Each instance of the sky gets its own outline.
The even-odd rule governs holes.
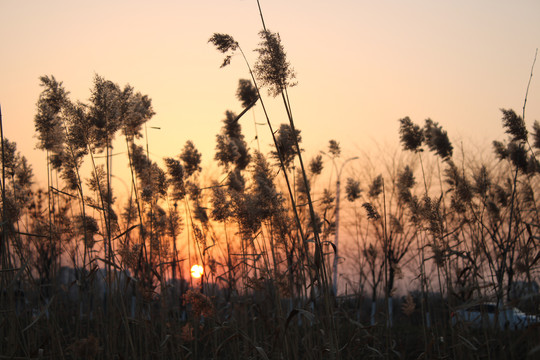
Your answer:
[[[429,117],[447,130],[452,141],[488,150],[492,140],[505,138],[499,108],[512,108],[521,113],[536,49],[540,46],[540,1],[462,1],[412,0],[408,1],[316,0],[260,0],[268,30],[279,32],[290,62],[296,71],[298,84],[289,93],[297,127],[302,131],[303,146],[308,153],[325,149],[330,138],[339,141],[346,156],[356,156],[363,150],[376,147],[398,146],[398,119],[407,116],[419,124]],[[207,41],[214,32],[227,33],[239,42],[252,65],[255,61],[261,23],[256,0],[139,1],[109,0],[80,1],[64,0],[32,1],[0,0],[0,102],[5,137],[17,143],[19,150],[30,160],[38,179],[46,173],[44,153],[35,149],[34,116],[40,91],[39,76],[52,75],[62,82],[73,100],[87,101],[95,73],[124,87],[128,83],[138,91],[151,97],[156,114],[149,123],[148,138],[150,152],[154,160],[179,154],[186,140],[192,140],[203,154],[203,163],[210,164],[214,156],[215,136],[220,130],[226,109],[241,112],[241,106],[235,97],[238,79],[250,77],[245,64],[237,55],[229,67],[221,69],[222,56]],[[540,79],[534,75],[529,89],[526,116],[528,126],[540,118]],[[247,141],[255,147],[254,122],[264,122],[262,110],[258,107],[241,121]],[[279,98],[266,100],[274,128],[287,120]],[[258,125],[260,144],[267,149],[271,139],[268,127]]]

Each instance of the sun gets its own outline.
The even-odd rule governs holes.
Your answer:
[[[199,278],[203,275],[204,271],[203,267],[197,264],[191,267],[191,276],[194,278]]]

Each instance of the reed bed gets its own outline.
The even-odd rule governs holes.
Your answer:
[[[457,311],[492,301],[500,310],[513,305],[530,314],[539,314],[540,297],[538,285],[540,225],[538,209],[540,126],[536,121],[529,132],[525,119],[525,101],[521,116],[510,109],[502,109],[502,124],[508,134],[507,142],[493,142],[494,155],[489,163],[480,163],[463,151],[457,156],[445,130],[430,118],[420,125],[405,117],[397,121],[402,148],[376,166],[365,161],[348,163],[355,175],[345,179],[344,195],[339,195],[341,172],[331,173],[352,159],[342,159],[339,142],[332,139],[324,153],[305,161],[288,91],[296,80],[279,35],[268,30],[259,5],[262,28],[256,62],[251,65],[238,42],[230,34],[213,34],[208,41],[225,56],[222,67],[239,58],[245,62],[248,79],[240,79],[237,94],[242,112],[226,111],[221,132],[217,134],[214,158],[222,174],[208,180],[201,166],[201,154],[190,140],[178,155],[163,159],[164,167],[150,159],[146,125],[154,114],[150,97],[96,75],[88,102],[70,100],[69,93],[54,76],[41,76],[42,92],[37,102],[35,119],[38,147],[43,150],[48,170],[46,189],[35,189],[31,165],[2,132],[2,234],[0,252],[0,359],[344,359],[367,358],[404,359],[533,359],[540,353],[540,322],[521,328],[452,321]],[[260,106],[273,146],[267,154],[250,147],[244,138],[245,114]],[[128,198],[119,204],[113,186],[113,146],[125,146],[130,173]],[[264,103],[272,98],[281,99],[288,121],[275,128]],[[350,239],[338,249],[336,230],[340,205],[347,211],[340,231]],[[205,271],[200,278],[190,277],[190,267],[199,263]],[[342,254],[348,259],[338,269]]]

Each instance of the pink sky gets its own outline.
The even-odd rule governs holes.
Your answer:
[[[398,119],[407,115],[419,123],[429,116],[447,129],[452,140],[487,145],[494,139],[504,139],[499,108],[513,108],[520,114],[535,52],[540,43],[540,1],[376,1],[263,0],[261,4],[270,30],[279,32],[291,62],[297,73],[298,85],[289,92],[297,125],[302,131],[305,149],[314,152],[326,147],[329,138],[341,142],[346,154],[352,156],[374,144],[394,144],[398,138]],[[63,82],[73,99],[86,101],[96,73],[121,85],[128,83],[152,98],[156,115],[148,125],[162,128],[149,133],[150,150],[155,159],[178,154],[186,140],[192,139],[208,164],[213,158],[216,135],[219,131],[225,110],[241,111],[235,93],[238,79],[249,77],[241,58],[234,58],[230,67],[219,70],[222,57],[206,40],[215,32],[228,33],[237,39],[253,63],[261,26],[256,1],[249,0],[163,1],[15,1],[3,0],[0,6],[0,96],[5,136],[17,142],[19,150],[29,158],[38,176],[45,174],[44,154],[35,150],[34,124],[35,104],[40,92],[38,76],[51,74]],[[533,77],[529,93],[526,120],[529,126],[540,117],[540,79]],[[279,103],[268,98],[271,118],[276,127],[287,119]],[[259,108],[242,123],[247,139],[253,139],[253,116],[262,121],[262,113]],[[271,144],[267,127],[259,127],[261,144]]]

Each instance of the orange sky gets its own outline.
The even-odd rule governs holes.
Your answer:
[[[302,131],[305,150],[314,151],[325,148],[329,139],[337,139],[351,156],[375,143],[395,143],[398,138],[398,119],[407,115],[419,123],[429,116],[447,129],[452,140],[475,144],[488,144],[495,139],[503,139],[499,108],[513,108],[520,114],[535,51],[540,45],[540,1],[459,1],[261,0],[267,27],[280,33],[291,63],[297,72],[298,84],[290,93],[296,124]],[[206,164],[214,157],[215,138],[227,109],[239,112],[241,108],[235,96],[238,79],[249,77],[244,64],[238,56],[227,69],[219,69],[223,57],[206,41],[215,32],[228,33],[237,39],[253,63],[261,27],[256,0],[96,1],[86,2],[67,0],[29,1],[1,0],[0,5],[0,94],[5,136],[17,142],[19,150],[29,158],[38,176],[45,174],[44,154],[35,150],[34,123],[35,105],[40,92],[38,76],[51,74],[63,82],[73,99],[86,101],[95,73],[122,85],[129,83],[152,98],[156,115],[148,125],[162,128],[149,131],[150,150],[155,159],[178,154],[186,140],[192,139],[203,155]],[[529,126],[540,117],[540,78],[532,77],[526,119]],[[287,119],[279,102],[268,99],[270,115],[276,127]],[[253,139],[253,116],[262,121],[262,113],[259,109],[242,120],[247,140]],[[271,143],[267,127],[260,126],[259,131],[262,145]]]

